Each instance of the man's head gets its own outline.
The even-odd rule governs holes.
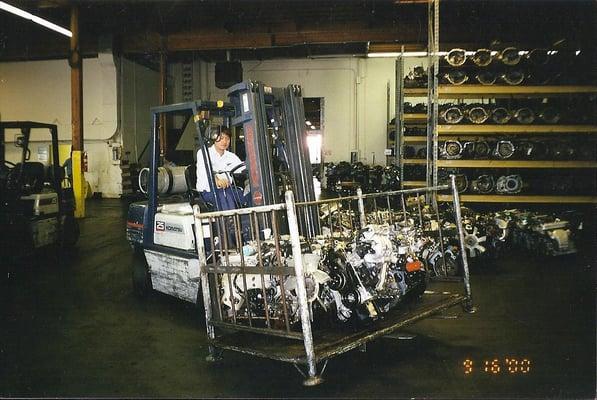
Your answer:
[[[230,144],[231,134],[229,128],[225,127],[222,127],[220,133],[218,137],[214,143],[214,146],[216,150],[219,154],[223,154],[225,150],[227,150]]]

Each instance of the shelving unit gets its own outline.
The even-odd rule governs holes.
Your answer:
[[[522,98],[566,96],[572,94],[589,94],[597,92],[597,86],[564,85],[538,86],[486,85],[480,85],[465,84],[461,85],[440,85],[438,89],[439,99],[489,98],[511,98],[515,97]],[[404,91],[405,96],[410,96],[427,97],[427,88],[406,88]]]
[[[488,123],[482,124],[438,124],[438,105],[440,99],[446,99],[479,101],[485,104],[495,99],[511,99],[515,101],[538,99],[574,97],[597,94],[597,85],[506,85],[502,84],[490,85],[473,84],[451,85],[439,85],[439,11],[437,2],[428,2],[428,40],[427,67],[428,77],[426,87],[412,88],[404,88],[404,58],[399,55],[396,65],[397,77],[396,115],[401,116],[400,120],[396,119],[396,158],[401,167],[401,183],[403,188],[438,184],[438,169],[448,168],[488,170],[493,169],[503,171],[503,175],[509,175],[520,169],[524,180],[523,171],[544,169],[547,180],[553,175],[550,170],[577,171],[581,175],[585,175],[592,170],[597,170],[597,161],[540,160],[459,159],[447,160],[438,158],[440,144],[446,140],[460,140],[464,141],[485,140],[518,139],[534,141],[568,140],[584,140],[597,139],[597,124],[532,124],[528,125],[511,123],[502,125]],[[492,194],[486,195],[463,193],[460,200],[468,202],[507,203],[579,203],[592,204],[597,203],[597,196],[559,195],[528,195],[523,193],[516,195]],[[400,114],[399,109],[407,98],[426,98],[428,114]],[[426,181],[404,175],[404,168],[408,166],[426,166]],[[404,145],[414,146],[416,150],[425,145],[427,158],[404,158]],[[426,126],[426,136],[404,136],[404,126]]]
[[[584,168],[597,168],[597,162],[593,161],[541,161],[519,160],[438,160],[437,165],[439,167],[470,168]]]
[[[507,125],[481,124],[480,125],[468,124],[456,124],[454,125],[437,125],[437,131],[439,135],[452,134],[464,134],[493,135],[506,134],[510,135],[517,134],[561,134],[597,133],[597,125]]]
[[[539,195],[474,195],[464,194],[459,196],[462,202],[505,203],[554,203],[577,204],[597,204],[597,196],[561,196]],[[452,201],[452,196],[444,195],[437,196],[439,201]]]

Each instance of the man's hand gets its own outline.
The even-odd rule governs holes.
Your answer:
[[[215,179],[216,184],[217,188],[224,189],[230,186],[230,183],[227,178],[223,178],[216,176]]]

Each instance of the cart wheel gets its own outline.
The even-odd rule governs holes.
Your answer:
[[[70,248],[74,247],[78,240],[80,235],[80,231],[78,221],[71,215],[66,215],[63,225],[63,246],[66,248]]]
[[[132,281],[134,293],[141,298],[145,297],[152,291],[152,286],[150,274],[148,265],[142,250],[138,249],[135,249],[132,268]]]

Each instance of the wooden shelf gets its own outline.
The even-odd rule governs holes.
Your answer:
[[[402,184],[403,187],[424,187],[426,186],[426,182],[424,181],[403,181]]]
[[[468,85],[439,85],[439,98],[488,98],[531,97],[547,97],[574,94],[588,94],[597,93],[597,86],[575,86],[567,85],[545,86],[527,86],[523,85],[519,86],[503,85]],[[404,91],[405,96],[427,97],[427,88],[405,88]]]
[[[437,163],[438,167],[491,168],[597,168],[597,162],[591,161],[540,161],[518,160],[438,160]],[[424,164],[426,160],[421,160]]]
[[[460,195],[460,200],[463,202],[477,202],[500,203],[576,203],[597,204],[597,196],[560,196],[538,195]],[[452,201],[452,195],[438,195],[438,201]]]
[[[426,140],[426,136],[404,136],[404,142],[407,143],[425,143],[427,139]]]
[[[403,162],[405,164],[412,164],[425,165],[426,163],[426,159],[404,159]]]
[[[422,114],[416,113],[418,114],[412,113],[405,113],[403,116],[403,120],[406,122],[414,121],[419,122],[423,122],[423,123],[427,121],[427,114],[421,113]]]
[[[458,124],[454,125],[438,125],[438,135],[445,134],[465,134],[467,133],[480,135],[509,134],[527,134],[531,133],[535,134],[556,133],[597,133],[597,125],[498,125],[490,124],[491,125]]]

